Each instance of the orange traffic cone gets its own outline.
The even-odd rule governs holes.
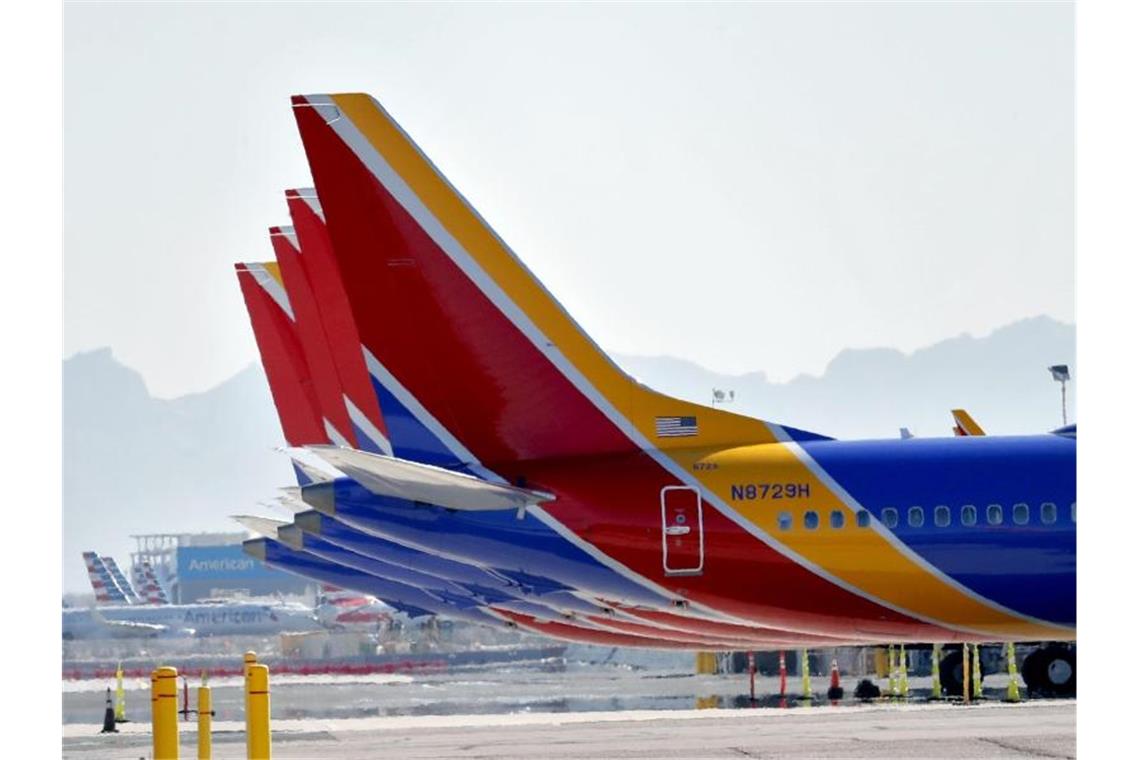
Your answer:
[[[826,696],[831,700],[838,700],[843,698],[844,694],[844,690],[840,684],[840,675],[837,660],[833,659],[831,665],[831,674],[830,685]]]

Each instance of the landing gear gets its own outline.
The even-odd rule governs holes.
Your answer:
[[[1024,661],[1022,668],[1022,675],[1031,694],[1049,697],[1071,697],[1076,695],[1076,648],[1067,644],[1050,644],[1029,654]]]
[[[944,694],[951,696],[961,696],[963,692],[963,659],[961,646],[949,650],[942,658],[938,666],[941,683]]]

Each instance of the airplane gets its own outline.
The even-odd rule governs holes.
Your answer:
[[[294,604],[223,601],[187,604],[95,606],[89,609],[66,609],[62,611],[62,634],[64,640],[109,638],[160,637],[181,637],[248,634],[253,635],[274,634],[286,631],[309,631],[322,629],[311,609]]]
[[[364,94],[295,96],[293,106],[344,289],[372,377],[389,376],[414,393],[441,438],[459,443],[475,483],[437,478],[421,462],[343,448],[308,447],[357,482],[307,485],[339,514],[343,504],[400,502],[415,510],[414,485],[430,481],[431,502],[473,516],[472,506],[534,516],[642,585],[657,585],[681,604],[800,632],[885,641],[1075,641],[1075,434],[849,442],[668,397],[636,383],[600,350],[374,100]]]
[[[319,514],[312,513],[304,531],[293,531],[285,542],[294,550],[307,552],[358,569],[369,570],[383,578],[445,593],[448,585],[452,593],[470,593],[495,606],[492,614],[512,616],[512,622],[535,624],[537,619],[560,618],[551,610],[518,601],[526,595],[513,593],[523,586],[502,575],[422,553],[354,531],[329,519],[318,537],[313,528],[320,525]],[[237,266],[240,281],[286,439],[297,444],[296,435],[317,436],[335,426],[317,410],[305,373],[307,369],[296,340],[301,298],[292,303],[278,286],[289,265],[278,250],[279,267],[250,263]],[[573,639],[611,644],[616,642],[613,634],[598,635],[597,628],[643,636],[668,637],[712,646],[719,642],[695,638],[692,632],[653,628],[641,620],[598,618],[607,612],[564,591],[565,586],[528,578],[527,588],[546,588],[546,593],[538,600],[584,615],[574,623],[590,622],[590,631],[579,631],[572,627],[560,628]],[[276,552],[271,562],[287,563],[290,557],[282,547],[262,541],[251,542],[248,549],[264,561],[268,548]],[[267,526],[250,524],[250,518],[238,518],[245,525],[280,542],[286,534],[281,525]],[[329,479],[295,460],[300,482]],[[415,594],[403,588],[404,598],[384,597],[388,603],[412,602],[425,607],[423,600],[415,601]],[[278,227],[271,231],[277,245],[282,238],[292,239],[291,231]],[[324,540],[335,525],[340,542],[331,546]],[[640,639],[627,642],[636,645],[656,645],[655,641]],[[308,398],[308,403],[290,407],[290,399]],[[337,554],[335,549],[344,549],[346,540],[352,552]],[[364,558],[360,554],[382,561],[383,567]],[[417,574],[416,569],[436,575],[432,578]],[[744,642],[735,639],[731,648],[739,648]],[[389,586],[389,593],[402,588]]]
[[[473,555],[464,554],[464,558],[477,564],[501,562],[505,556],[523,553],[546,574],[551,574],[551,565],[568,553],[577,561],[585,560],[594,576],[585,582],[597,581],[598,570],[609,584],[603,587],[603,595],[608,591],[619,596],[632,587],[646,599],[657,605],[656,609],[625,610],[619,607],[618,612],[631,612],[637,624],[636,632],[642,633],[647,622],[655,626],[654,635],[661,637],[703,634],[719,639],[730,637],[735,640],[735,648],[739,648],[742,638],[756,645],[775,646],[795,638],[771,626],[761,627],[751,624],[743,626],[737,622],[694,620],[678,613],[669,600],[655,592],[645,596],[646,589],[634,586],[628,579],[601,564],[543,524],[527,517],[527,535],[517,536],[519,522],[510,520],[503,531],[503,525],[481,525],[482,533],[476,537],[479,548]],[[319,204],[311,190],[294,190],[286,192],[295,228],[278,227],[270,229],[279,266],[267,268],[256,264],[239,265],[239,275],[244,266],[253,276],[250,280],[263,286],[262,305],[248,304],[257,336],[257,320],[254,314],[263,310],[265,304],[272,302],[277,305],[276,318],[267,322],[279,326],[296,321],[299,334],[302,321],[303,305],[310,296],[308,289],[336,292],[327,281],[332,280],[339,285],[336,275],[329,277],[331,261],[320,258],[328,255],[328,244],[322,240],[323,226]],[[420,422],[409,420],[410,414],[391,395],[384,395],[382,403],[385,409],[395,408],[399,410],[390,443],[398,447],[411,444],[421,454],[430,449],[445,450],[444,444],[433,438]],[[291,398],[300,398],[299,392],[292,395],[272,388],[275,370],[267,363],[271,360],[263,349],[263,358],[280,415],[288,412],[282,406]],[[408,527],[389,524],[386,531],[380,530],[379,534],[391,539],[393,529],[397,534],[395,538],[415,547],[415,536],[399,530]],[[305,360],[295,355],[293,359],[275,372],[282,376],[295,376]],[[341,352],[355,361],[361,376],[367,377],[357,344]],[[494,567],[495,572],[518,578],[527,585],[534,585],[536,576]],[[329,338],[342,337],[351,332],[351,321],[342,317],[340,321],[341,329],[324,331]],[[320,427],[320,412],[309,409],[306,416],[310,421],[306,428],[311,432]],[[299,430],[306,427],[305,420],[292,420],[292,425],[283,419],[283,427],[289,440],[288,429]],[[461,521],[443,514],[433,517],[436,531],[443,522],[458,525]],[[374,524],[355,524],[351,525],[377,536]],[[462,535],[461,553],[471,548],[470,535]],[[572,574],[559,578],[573,585],[582,578]],[[498,545],[488,546],[489,533],[497,534]],[[268,353],[281,358],[280,343]],[[357,368],[341,366],[337,370],[346,375]],[[817,643],[835,643],[834,639],[813,637]],[[293,259],[302,261],[304,273],[298,273]],[[243,293],[248,301],[254,293],[243,284]],[[457,461],[454,455],[443,453],[442,461]],[[537,532],[547,546],[535,546]],[[313,371],[320,362],[309,355]],[[797,641],[806,640],[806,635],[799,631]],[[579,604],[577,611],[589,615],[590,609],[583,610]],[[415,510],[415,516],[423,517],[423,510]],[[482,516],[501,522],[499,516]],[[323,425],[328,429],[331,423],[325,418]],[[373,379],[378,392],[384,389]],[[633,621],[626,621],[627,628],[633,628]],[[299,245],[307,236],[309,245]],[[289,306],[289,297],[298,303]],[[553,598],[547,595],[542,601],[548,602]],[[352,549],[368,552],[357,545]],[[432,548],[438,554],[439,546]]]
[[[450,557],[482,565],[501,565],[505,559],[540,568],[539,574],[553,577],[584,594],[592,588],[595,595],[622,600],[629,604],[646,603],[650,609],[619,609],[665,629],[660,636],[676,629],[715,636],[758,637],[769,646],[789,638],[772,626],[761,627],[746,621],[734,621],[714,612],[677,610],[676,603],[653,588],[640,585],[591,556],[546,525],[528,515],[504,523],[499,515],[465,515],[462,519],[437,509],[432,516],[431,532],[427,539],[430,550],[440,555],[439,532],[447,528],[456,540],[446,548]],[[295,228],[291,241],[305,251],[298,256],[308,277],[289,279],[281,247],[276,247],[286,290],[305,298],[303,283],[325,293],[343,292],[327,240],[320,205],[313,190],[293,190],[286,193]],[[401,454],[464,471],[462,455],[430,430],[431,421],[408,409],[418,406],[407,390],[373,376],[372,383],[379,398],[391,443]],[[365,532],[399,540],[415,547],[424,533],[407,524],[407,517],[422,518],[427,514],[420,508],[399,516],[386,515],[387,525],[379,525],[374,510],[356,519],[342,509],[335,517]],[[328,320],[339,326],[325,331],[329,339],[345,344],[340,353],[355,361],[356,367],[341,368],[346,372],[358,371],[367,377],[351,317],[338,314]],[[513,570],[498,567],[494,570],[532,584],[536,576],[515,565]],[[318,311],[333,310],[342,303],[318,298]],[[719,618],[710,622],[709,613]]]
[[[390,620],[393,609],[375,597],[360,594],[328,584],[322,584],[315,608],[315,613],[318,621],[327,628],[358,629],[362,628],[374,630]]]

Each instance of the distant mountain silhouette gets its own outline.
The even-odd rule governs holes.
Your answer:
[[[170,400],[151,398],[140,375],[116,361],[109,348],[75,355],[64,362],[64,589],[84,593],[89,588],[80,553],[87,548],[116,556],[124,566],[134,545],[131,534],[239,530],[227,515],[255,510],[258,501],[272,497],[277,487],[293,483],[288,458],[272,449],[283,441],[263,371],[256,363],[210,391]],[[1038,433],[1060,426],[1059,389],[1046,370],[1047,365],[1067,362],[1075,372],[1075,328],[1043,316],[1018,322],[979,338],[963,335],[908,354],[889,349],[849,349],[838,354],[819,377],[803,375],[785,383],[770,383],[761,371],[738,376],[720,375],[681,358],[616,355],[614,360],[643,383],[668,394],[707,404],[713,388],[735,390],[736,400],[726,409],[837,437],[896,437],[901,425],[921,436],[950,435],[950,407],[966,407],[989,434]],[[1075,419],[1075,383],[1070,383],[1070,421]]]
[[[258,500],[274,496],[275,487],[294,483],[288,458],[272,449],[284,443],[261,364],[253,365],[209,391],[170,400],[151,398],[140,375],[116,361],[109,348],[75,355],[64,361],[64,590],[85,591],[90,589],[80,552],[89,549],[115,556],[125,568],[134,544],[131,534],[241,530],[227,515],[250,511]]]
[[[1047,371],[1048,365],[1069,363],[1074,379],[1069,385],[1069,420],[1075,419],[1075,326],[1038,316],[1011,324],[978,339],[965,334],[908,354],[892,349],[846,349],[832,360],[821,377],[801,375],[785,383],[771,383],[762,372],[734,376],[718,374],[679,358],[615,355],[615,360],[628,372],[658,391],[708,405],[714,388],[735,391],[735,401],[724,409],[840,438],[895,437],[903,425],[919,436],[950,436],[950,408],[967,408],[988,434],[1038,433],[1061,426],[1060,390]]]

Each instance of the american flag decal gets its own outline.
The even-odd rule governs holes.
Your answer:
[[[656,417],[655,424],[657,437],[687,437],[697,435],[698,430],[696,416],[690,416],[682,417],[674,416]]]

